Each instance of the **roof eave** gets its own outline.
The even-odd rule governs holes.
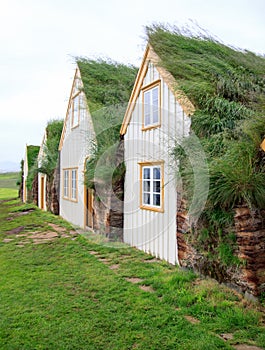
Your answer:
[[[131,116],[138,96],[148,67],[148,61],[151,61],[155,66],[160,75],[169,87],[170,89],[181,106],[184,112],[187,116],[191,116],[195,111],[195,107],[182,90],[178,86],[176,79],[172,76],[173,75],[158,63],[162,61],[156,53],[151,45],[147,44],[142,63],[138,72],[132,92],[123,121],[120,131],[121,136],[122,135],[126,134],[127,128],[130,122]]]

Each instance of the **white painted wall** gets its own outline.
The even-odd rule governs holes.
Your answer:
[[[174,143],[174,139],[188,134],[190,127],[190,118],[186,116],[176,99],[152,63],[149,63],[148,69],[143,82],[143,87],[158,79],[161,79],[161,104],[162,108],[161,123],[161,127],[144,131],[141,130],[142,126],[142,93],[138,96],[127,131],[124,137],[125,143],[125,156],[126,170],[125,187],[124,210],[124,241],[129,244],[152,254],[173,264],[178,263],[177,257],[176,226],[177,197],[176,192],[175,173],[176,167],[170,153]],[[140,167],[138,162],[157,161],[164,160],[164,213],[156,212],[140,208]]]
[[[81,92],[86,105],[86,111],[83,113],[78,126],[73,128],[71,126],[71,118],[66,118],[65,131],[63,143],[60,153],[60,215],[68,221],[80,227],[84,227],[84,169],[85,161],[91,152],[91,143],[94,138],[94,131],[91,117],[88,111],[87,105],[84,93]],[[68,168],[78,168],[78,175],[77,182],[78,180],[77,193],[77,202],[76,202],[63,198],[63,170]]]

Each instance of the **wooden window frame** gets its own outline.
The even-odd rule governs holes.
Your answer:
[[[71,107],[70,113],[71,115],[71,128],[73,129],[79,126],[80,122],[80,91],[78,92],[72,96]],[[75,103],[79,104],[78,105],[76,113],[77,113],[77,118],[75,118]],[[75,121],[76,119],[76,123],[74,123]]]
[[[72,168],[64,168],[63,171],[63,199],[73,202],[78,202],[78,168],[76,167]],[[76,198],[73,198],[72,195],[72,171],[76,171]],[[68,171],[68,195],[66,198],[65,193],[65,171]]]
[[[164,213],[164,162],[165,161],[161,160],[160,161],[156,161],[138,162],[140,166],[140,208],[146,210],[147,210]],[[143,169],[146,167],[154,168],[156,166],[160,166],[161,176],[160,183],[161,181],[161,190],[160,194],[161,198],[161,205],[159,206],[147,205],[143,203]]]
[[[77,199],[77,169],[71,169],[71,200],[72,200],[76,201]],[[75,172],[75,187],[73,187],[73,172]],[[73,189],[75,192],[75,196],[73,196]]]
[[[65,199],[69,199],[69,169],[63,169],[63,198]],[[65,183],[66,178],[65,173],[66,175],[66,171],[68,175],[67,178],[67,187]],[[66,195],[66,191],[67,189],[67,193]]]
[[[161,80],[159,79],[147,85],[142,88],[142,131],[145,131],[156,128],[161,127]],[[157,87],[158,87],[158,122],[155,124],[153,124],[145,125],[145,108],[146,104],[144,103],[145,93],[152,90]],[[152,104],[149,105],[152,106]]]

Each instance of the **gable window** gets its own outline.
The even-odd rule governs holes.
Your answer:
[[[78,126],[79,122],[79,106],[80,94],[78,94],[73,98],[72,103],[72,128]]]
[[[67,198],[69,197],[69,170],[65,170],[63,171],[64,177],[64,197]]]
[[[70,168],[68,169],[64,169],[63,172],[63,198],[65,198],[65,199],[77,202],[77,169],[75,168]]]
[[[153,83],[143,89],[143,130],[160,126],[160,81]]]
[[[69,115],[71,119],[71,127],[73,128],[79,125],[81,113],[80,112],[82,101],[81,87],[82,85],[80,78],[76,78],[75,83],[72,94],[72,98],[71,105],[69,112]]]
[[[163,173],[164,171],[163,166],[163,162],[148,162],[144,163],[140,163],[140,184],[141,188],[140,189],[141,199],[140,208],[145,209],[159,211],[163,212],[164,203],[163,202],[164,198],[163,179]]]

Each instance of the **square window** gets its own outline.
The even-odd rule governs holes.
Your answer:
[[[140,167],[141,175],[141,208],[159,211],[163,211],[163,205],[162,201],[163,195],[163,181],[162,177],[163,171],[163,161],[160,165],[156,163],[154,166],[152,163],[140,163],[141,169]]]

